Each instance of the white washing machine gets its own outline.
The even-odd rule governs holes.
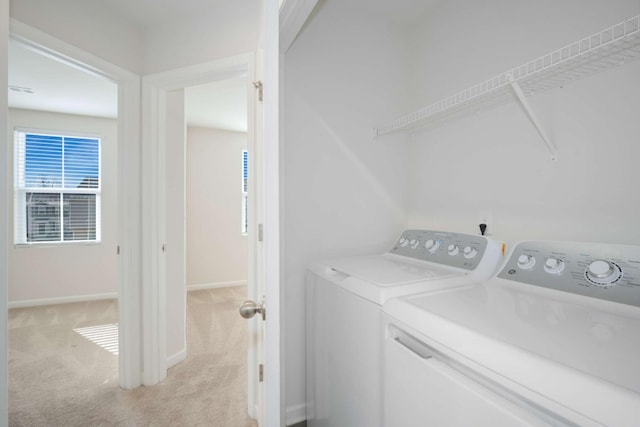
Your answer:
[[[375,427],[381,425],[382,406],[381,395],[381,305],[390,298],[419,292],[434,291],[447,287],[459,287],[483,280],[494,274],[502,258],[501,246],[484,236],[425,230],[409,230],[404,232],[392,249],[387,254],[344,258],[315,263],[309,267],[307,278],[307,424],[312,427],[323,426],[348,427]]]
[[[536,426],[640,426],[640,246],[555,242],[522,242],[517,245],[497,276],[476,287],[405,297],[389,301],[384,307],[384,420],[386,426]]]

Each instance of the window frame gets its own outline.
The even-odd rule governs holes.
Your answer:
[[[15,247],[48,246],[75,245],[92,245],[101,243],[102,217],[102,180],[103,176],[102,153],[103,135],[98,133],[38,129],[22,127],[15,127],[13,144],[14,156],[13,190],[14,200],[13,231],[13,239]],[[97,140],[97,156],[98,170],[96,187],[87,186],[85,187],[65,188],[63,182],[57,187],[36,187],[28,186],[26,182],[26,145],[27,135],[38,135],[63,138],[62,146],[64,151],[64,138],[77,138]],[[58,210],[59,240],[44,240],[28,241],[27,234],[28,233],[26,195],[30,193],[57,194],[59,198]],[[65,224],[72,220],[69,216],[65,221],[65,197],[74,195],[95,195],[95,239],[65,240]],[[60,172],[64,176],[64,165]]]

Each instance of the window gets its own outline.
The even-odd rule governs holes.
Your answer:
[[[101,192],[100,169],[100,138],[48,134],[16,130],[14,134],[15,156],[15,176],[14,239],[16,244],[27,244],[78,241],[100,241],[100,198]]]
[[[242,226],[241,231],[242,235],[247,235],[248,225],[247,189],[248,183],[248,153],[246,149],[242,151]]]

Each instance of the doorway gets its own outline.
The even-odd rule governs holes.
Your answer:
[[[145,374],[144,384],[155,384],[167,376],[167,367],[176,364],[186,357],[185,321],[187,272],[186,243],[187,231],[185,225],[186,211],[186,123],[185,92],[192,87],[237,79],[245,85],[247,129],[246,144],[249,157],[256,161],[254,116],[255,92],[253,85],[254,54],[246,54],[143,78],[143,114],[146,118],[143,146],[143,172],[148,179],[143,186],[147,200],[143,200],[146,220],[143,233],[144,248],[149,248],[144,269],[155,273],[155,277],[150,276],[144,281],[143,298],[149,309],[143,315],[153,320],[148,323],[150,330],[145,330],[144,356]],[[257,247],[256,231],[259,212],[257,191],[248,192],[248,227],[246,240],[247,254],[247,297],[254,299],[258,293],[256,282]],[[255,344],[250,344],[248,354],[249,413],[253,418],[259,405],[256,400],[258,385],[258,352]],[[236,143],[237,165],[236,188],[238,192],[235,204],[238,214],[230,231],[237,238],[241,238],[242,150]],[[249,188],[253,188],[252,180],[259,176],[256,167],[259,161],[249,162],[248,171]],[[208,284],[190,283],[203,286],[239,281],[229,276],[225,279],[204,279]],[[256,335],[257,324],[253,321],[249,325],[249,336]],[[155,306],[160,307],[160,312],[152,312]]]
[[[230,402],[241,402],[242,409],[247,413],[247,323],[238,316],[238,307],[247,297],[249,263],[248,254],[248,169],[249,165],[247,113],[247,76],[216,81],[184,89],[186,132],[185,196],[186,200],[185,268],[187,295],[187,358],[206,356],[218,368],[227,367],[224,383],[216,386],[229,390]]]
[[[9,64],[8,129],[15,137],[9,140],[10,173],[13,177],[13,197],[9,198],[10,231],[8,280],[9,314],[9,387],[11,399],[9,408],[13,418],[48,413],[60,402],[55,396],[80,388],[91,394],[102,388],[117,388],[119,384],[118,350],[118,259],[116,254],[118,221],[118,84],[104,77],[95,75],[18,40],[9,40]],[[42,378],[58,378],[58,381],[42,381]]]
[[[140,344],[141,328],[139,316],[140,272],[138,259],[140,242],[139,236],[132,231],[140,228],[139,189],[139,153],[140,81],[139,77],[75,47],[16,21],[11,24],[10,43],[19,45],[37,56],[43,57],[65,70],[72,67],[80,75],[84,74],[110,88],[113,105],[109,104],[110,112],[95,112],[91,114],[108,118],[100,120],[112,121],[102,144],[109,144],[109,162],[111,167],[103,179],[108,181],[110,210],[109,228],[102,230],[110,234],[111,241],[102,235],[100,244],[93,242],[83,242],[82,251],[98,248],[107,252],[93,260],[110,259],[112,287],[108,292],[70,292],[83,298],[88,294],[95,299],[106,297],[118,297],[117,321],[119,342],[117,362],[119,385],[128,389],[138,387],[141,383]],[[74,126],[58,119],[38,124],[41,128],[69,130]],[[54,302],[73,302],[73,298],[69,299],[67,294],[64,298],[56,300],[53,295],[44,295]],[[26,248],[39,252],[52,252],[49,248]],[[77,76],[66,81],[66,85],[72,85]],[[68,252],[73,249],[63,245],[62,250]],[[73,118],[78,112],[67,111]],[[83,280],[91,280],[92,275],[86,275]],[[9,251],[13,242],[9,240],[7,244]],[[90,107],[84,108],[85,116]],[[87,187],[96,187],[93,183]],[[95,213],[103,212],[102,208]]]
[[[247,77],[239,77],[185,88],[186,124],[186,281],[187,290],[207,289],[234,286],[246,286],[248,281],[247,196],[248,183],[247,86]]]

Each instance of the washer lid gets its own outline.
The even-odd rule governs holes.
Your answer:
[[[482,335],[519,348],[566,366],[640,393],[640,308],[521,284],[497,278],[486,284],[464,289],[448,291],[430,295],[414,295],[398,302],[386,311],[395,318],[408,324],[427,337],[439,334],[417,313],[426,311]],[[467,344],[460,342],[450,344],[463,354]],[[411,306],[418,308],[413,315],[406,313],[406,309]],[[494,351],[486,347],[483,352],[490,354]],[[536,369],[531,365],[526,369]]]
[[[439,279],[448,277],[465,275],[465,271],[456,268],[423,261],[417,261],[404,257],[387,254],[334,259],[323,262],[329,267],[347,276],[351,276],[374,284],[380,287],[388,287],[407,284],[422,281]]]

